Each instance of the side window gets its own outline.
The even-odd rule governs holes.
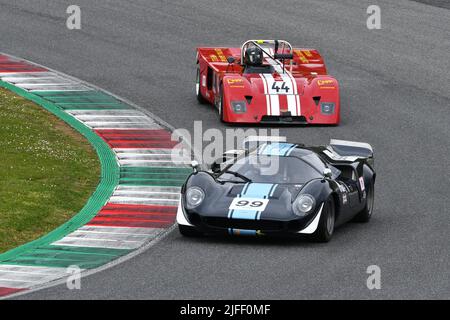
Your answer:
[[[207,89],[210,90],[212,89],[213,79],[213,71],[211,67],[208,67],[207,74]]]

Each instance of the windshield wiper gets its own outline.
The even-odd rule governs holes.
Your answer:
[[[234,176],[239,178],[249,183],[253,182],[252,181],[251,179],[237,172],[229,170],[226,170],[225,173],[228,173],[234,175]]]

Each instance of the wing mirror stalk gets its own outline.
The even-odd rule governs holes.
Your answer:
[[[326,167],[323,171],[323,174],[324,178],[330,178],[332,177],[332,173],[331,169],[327,168]]]
[[[199,163],[195,160],[194,159],[191,163],[191,167],[193,168],[195,174],[196,173],[198,172]]]

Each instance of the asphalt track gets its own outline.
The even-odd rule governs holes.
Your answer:
[[[281,132],[293,140],[311,144],[326,144],[330,137],[370,142],[374,147],[378,174],[375,215],[369,224],[349,224],[337,230],[331,243],[325,244],[285,241],[229,239],[184,239],[175,230],[156,245],[133,259],[105,271],[83,278],[81,290],[70,291],[63,285],[20,296],[29,299],[122,299],[193,298],[228,299],[389,298],[450,298],[449,265],[449,217],[450,91],[450,10],[407,0],[392,1],[326,0],[245,1],[190,0],[180,1],[135,0],[131,1],[81,0],[76,3],[82,7],[82,31],[70,31],[65,27],[66,9],[72,1],[37,0],[31,1],[0,0],[0,51],[23,57],[90,82],[124,97],[148,109],[177,128],[192,128],[193,120],[203,120],[203,126],[225,129],[212,109],[197,104],[193,93],[195,72],[194,49],[197,45],[237,45],[249,38],[283,38],[298,46],[318,48],[324,56],[330,72],[340,80],[342,96],[342,124],[337,127],[282,128]],[[376,3],[382,8],[382,29],[370,31],[366,27],[366,7]],[[366,267],[375,264],[381,267],[382,290],[368,290],[366,286]]]

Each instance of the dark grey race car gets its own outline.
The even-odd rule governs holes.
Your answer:
[[[196,166],[182,188],[182,194],[177,216],[177,220],[181,234],[187,236],[196,236],[205,234],[256,235],[311,235],[316,241],[327,242],[332,238],[335,227],[351,220],[362,222],[368,222],[373,212],[375,175],[372,147],[366,143],[338,140],[331,140],[329,146],[309,147],[293,143],[266,141],[253,148],[229,151],[213,164],[210,172],[197,170]]]

